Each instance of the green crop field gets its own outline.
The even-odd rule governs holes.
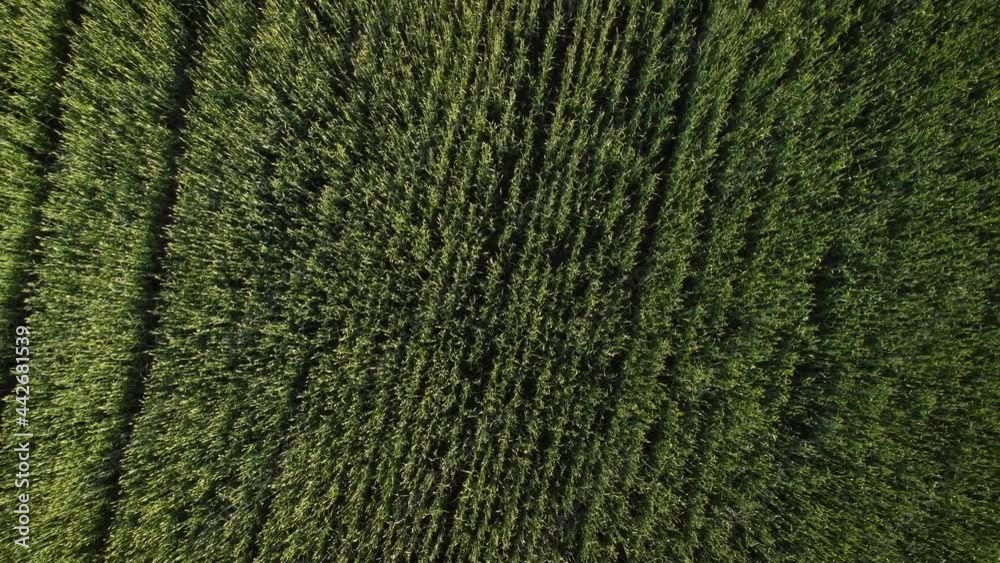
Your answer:
[[[0,7],[0,430],[0,562],[624,561],[1000,562],[1000,12],[995,0],[405,0],[5,0]]]

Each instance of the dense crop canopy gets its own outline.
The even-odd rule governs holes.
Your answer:
[[[244,0],[12,0],[0,10],[0,325],[32,327],[32,548],[0,543],[0,559],[41,561],[800,561],[990,561],[1000,559],[1000,371],[996,317],[1000,212],[999,17],[991,2],[610,0],[421,2]],[[10,379],[0,425],[10,448],[19,423]],[[18,492],[4,476],[0,496],[13,504]],[[4,341],[3,370],[15,361]]]

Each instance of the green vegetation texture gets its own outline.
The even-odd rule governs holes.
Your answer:
[[[1000,11],[992,0],[734,0],[405,0],[6,0],[0,9],[0,303],[2,385],[2,561],[226,562],[377,561],[999,561],[1000,557],[1000,266]],[[31,548],[14,545],[15,467],[14,326],[31,328]]]

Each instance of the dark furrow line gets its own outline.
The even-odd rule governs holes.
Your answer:
[[[55,76],[56,84],[60,87],[66,76],[72,54],[72,42],[75,31],[80,25],[84,13],[83,0],[67,0],[65,18],[59,33],[55,39],[56,72]],[[64,107],[60,91],[53,106],[52,121],[46,126],[46,136],[47,144],[51,149],[40,155],[40,159],[46,166],[47,171],[56,166],[56,150],[61,143],[64,127]]]
[[[201,49],[199,32],[207,8],[205,0],[197,0],[193,3],[181,5],[180,13],[187,37],[175,69],[175,74],[172,111],[167,115],[167,128],[171,135],[171,142],[168,151],[168,179],[151,224],[150,265],[140,306],[142,313],[141,340],[125,386],[123,428],[114,445],[107,463],[110,467],[109,475],[108,500],[99,519],[102,533],[93,549],[96,556],[103,560],[106,556],[118,502],[121,497],[124,454],[130,444],[136,421],[142,410],[146,382],[153,364],[153,355],[158,343],[160,293],[163,280],[168,273],[164,270],[167,244],[167,232],[174,219],[173,209],[177,199],[179,163],[184,153],[183,135],[186,123],[186,113],[193,93],[192,72]]]
[[[730,143],[727,138],[737,125],[736,120],[723,118],[724,126],[717,136],[719,140],[715,156],[710,163],[706,165],[706,181],[702,196],[700,209],[694,221],[694,239],[682,291],[684,295],[679,311],[693,311],[701,299],[700,288],[703,282],[703,273],[710,257],[709,245],[713,232],[713,227],[716,222],[716,205],[722,196],[722,190],[720,184],[720,168],[728,157]],[[745,89],[739,86],[750,70],[745,67],[740,73],[740,78],[734,81],[737,98]],[[725,113],[725,109],[742,100],[731,98],[720,104],[719,111]]]
[[[677,327],[680,342],[689,342],[705,331],[710,320],[699,307],[704,301],[704,272],[713,256],[711,246],[717,204],[722,196],[717,178],[728,151],[726,138],[734,124],[724,117],[736,94],[730,93],[726,98],[711,105],[693,133],[710,145],[714,139],[718,140],[713,157],[704,165],[705,175],[690,233],[691,244],[684,262],[680,284],[680,304],[672,313],[672,326]],[[690,515],[695,508],[687,504],[697,486],[695,474],[697,465],[692,463],[692,459],[703,459],[708,448],[706,441],[708,428],[702,402],[691,387],[692,382],[680,377],[685,371],[685,364],[693,361],[689,353],[669,350],[660,376],[668,395],[675,401],[675,408],[685,417],[692,417],[689,430],[679,446],[675,445],[673,468],[679,483],[670,487],[675,491],[685,491],[680,495],[682,506],[674,508],[686,515]],[[686,537],[685,529],[689,524],[685,518],[680,518],[681,527],[677,532]],[[647,450],[655,456],[658,452],[657,443],[650,440]],[[721,120],[722,129],[713,135],[712,122]],[[658,429],[657,442],[665,437],[664,430]],[[656,468],[656,460],[647,458],[645,462]],[[740,80],[735,80],[733,90],[740,91]],[[711,404],[717,405],[720,398],[714,397]],[[708,412],[715,410],[715,405]]]
[[[37,277],[33,264],[40,253],[39,236],[42,228],[41,209],[52,186],[48,176],[57,169],[58,163],[57,153],[62,142],[64,123],[63,118],[64,106],[60,90],[53,98],[50,116],[38,116],[44,122],[43,145],[40,150],[33,147],[26,147],[31,159],[35,162],[40,182],[31,195],[31,208],[28,220],[29,225],[18,245],[24,252],[24,259],[19,268],[14,265],[13,284],[16,288],[9,297],[10,301],[4,308],[11,313],[10,328],[25,325],[28,316],[27,305]],[[60,27],[54,39],[55,79],[56,91],[62,83],[69,66],[72,38],[82,18],[83,13],[82,0],[68,0]],[[13,357],[7,353],[6,345],[0,360],[0,400],[10,394],[15,386],[15,379],[8,376],[13,368]]]
[[[816,357],[817,347],[811,344],[809,356],[795,366],[789,383],[788,398],[776,424],[791,446],[783,448],[792,459],[801,460],[800,456],[804,445],[813,442],[818,436],[819,429],[814,421],[825,420],[829,413],[829,407],[813,410],[807,408],[815,399],[810,392],[818,386],[831,384],[833,382],[820,382],[819,378],[827,379],[836,376],[825,366],[823,357]],[[845,258],[840,247],[840,242],[835,240],[826,251],[810,277],[812,301],[805,323],[811,329],[812,343],[826,341],[835,334],[837,319],[831,317],[834,311],[833,288],[845,281],[838,279],[837,273],[845,264]]]

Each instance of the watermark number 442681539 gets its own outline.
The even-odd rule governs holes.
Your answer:
[[[13,437],[16,468],[14,482],[17,497],[14,506],[14,543],[23,548],[29,548],[30,528],[30,451],[32,435],[29,431],[30,369],[30,334],[27,326],[17,326],[15,330],[14,343],[14,369],[16,380],[13,397],[15,403],[16,425]]]

